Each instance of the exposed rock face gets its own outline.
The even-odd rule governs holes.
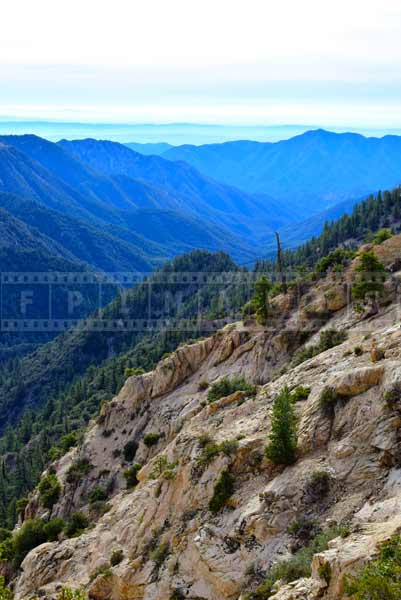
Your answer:
[[[401,528],[399,505],[401,498],[401,406],[390,406],[383,395],[401,382],[401,332],[393,306],[370,320],[369,328],[385,351],[385,358],[376,364],[371,364],[366,326],[343,303],[342,289],[325,306],[336,312],[326,326],[347,329],[349,339],[278,376],[279,369],[288,363],[295,345],[294,322],[309,322],[304,313],[305,305],[323,302],[327,281],[301,303],[301,311],[292,313],[276,336],[255,326],[231,325],[208,339],[181,348],[160,363],[152,373],[129,378],[118,396],[103,409],[97,422],[90,426],[80,448],[74,449],[54,465],[64,491],[52,514],[66,517],[76,510],[90,512],[88,494],[97,484],[110,488],[110,510],[80,537],[40,546],[27,555],[15,587],[16,600],[26,600],[39,593],[52,599],[61,585],[83,586],[94,600],[168,600],[177,589],[190,600],[241,600],[252,589],[258,574],[267,572],[273,562],[288,555],[294,541],[287,528],[299,518],[317,521],[324,529],[328,522],[349,523],[351,536],[333,541],[327,551],[314,557],[311,579],[302,579],[280,588],[273,600],[343,599],[345,574],[353,572],[376,553],[377,543]],[[273,399],[282,386],[310,386],[310,397],[297,403],[299,458],[294,465],[284,468],[272,466],[263,455],[270,428],[270,412]],[[199,383],[242,374],[251,383],[261,383],[254,398],[239,391],[208,405],[206,388]],[[207,509],[217,479],[228,468],[234,480],[234,492],[226,507],[215,515]],[[138,450],[132,462],[142,464],[136,488],[127,491],[123,471],[129,466],[122,454],[128,441],[136,441]],[[67,471],[77,458],[85,458],[91,463],[90,473],[74,486],[67,482]],[[334,387],[340,398],[329,416],[321,409],[320,396],[326,386]],[[199,439],[207,435],[218,443],[231,441],[205,461]],[[310,488],[314,473],[328,473],[329,488],[321,497]],[[319,566],[329,562],[333,575],[329,584],[319,576]],[[145,433],[159,433],[159,443],[149,448],[143,441]],[[122,562],[112,568],[109,563],[112,550],[123,550]],[[40,514],[35,497],[28,507],[27,514]]]

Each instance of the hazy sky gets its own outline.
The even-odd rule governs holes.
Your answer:
[[[330,3],[319,0],[15,0],[2,3],[0,43],[0,117],[29,117],[88,121],[254,123],[303,123],[333,125],[401,126],[401,2],[397,0],[339,0]]]

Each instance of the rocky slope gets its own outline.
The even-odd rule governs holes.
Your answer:
[[[153,372],[128,378],[118,397],[103,407],[100,416],[88,429],[81,444],[52,465],[64,490],[51,515],[67,518],[79,510],[90,515],[95,524],[78,537],[40,545],[27,555],[15,584],[16,600],[25,600],[36,594],[53,599],[62,585],[84,588],[94,600],[165,600],[185,597],[190,600],[242,600],[254,589],[274,562],[289,556],[294,547],[294,523],[309,521],[324,529],[335,524],[347,525],[349,535],[331,540],[328,550],[313,556],[312,576],[278,587],[273,600],[345,599],[344,576],[357,570],[376,553],[378,543],[401,529],[401,462],[400,407],[387,400],[401,384],[401,331],[396,300],[401,239],[398,235],[374,250],[392,273],[387,282],[387,305],[371,318],[364,318],[349,302],[349,283],[358,258],[344,275],[329,275],[317,284],[276,298],[276,327],[264,329],[251,322],[229,325],[210,338],[182,347],[159,363]],[[310,395],[297,403],[299,460],[287,468],[273,466],[263,454],[269,433],[272,401],[285,384],[292,390],[300,386],[310,386]],[[307,345],[315,344],[323,328],[347,332],[345,341],[293,367],[291,361],[301,342],[309,335]],[[241,375],[258,387],[255,397],[239,391],[208,404],[205,381],[211,384],[223,377]],[[235,489],[226,507],[214,514],[208,506],[219,476],[229,469]],[[135,441],[132,462],[140,464],[137,487],[126,490],[124,449],[129,441]],[[108,490],[109,511],[95,520],[91,514],[90,492],[99,485]],[[326,387],[336,392],[337,400],[331,411],[323,411],[320,399]],[[25,519],[46,514],[35,494],[26,509]],[[71,467],[86,459],[87,473],[71,482]],[[212,439],[219,445],[208,459],[205,455],[205,444]],[[154,446],[144,444],[144,435],[157,432],[159,438]],[[315,484],[323,471],[327,485],[323,491]],[[112,552],[120,550],[120,563],[110,566]],[[332,577],[322,576],[329,569]]]

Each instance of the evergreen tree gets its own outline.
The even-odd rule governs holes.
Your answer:
[[[297,439],[297,422],[291,394],[287,386],[285,386],[276,397],[273,404],[272,416],[271,420],[272,426],[271,432],[269,438],[270,442],[266,449],[266,456],[274,463],[288,465],[296,461]]]
[[[358,272],[357,280],[352,290],[353,298],[364,301],[368,299],[375,302],[378,295],[382,294],[384,287],[384,282],[387,276],[384,265],[379,261],[373,252],[363,252],[360,257],[360,263],[356,269],[357,274]]]
[[[254,294],[250,301],[244,306],[244,313],[249,314],[255,314],[257,319],[260,323],[265,324],[267,321],[269,313],[269,295],[272,285],[270,280],[263,274],[256,282],[254,288],[255,289]]]

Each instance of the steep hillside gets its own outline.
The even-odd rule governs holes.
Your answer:
[[[166,204],[166,208],[194,213],[199,217],[224,225],[237,234],[245,234],[250,233],[255,236],[264,231],[271,231],[270,218],[275,219],[275,206],[271,207],[270,216],[266,209],[269,205],[269,198],[252,196],[230,186],[224,185],[203,175],[186,163],[169,161],[159,156],[144,156],[117,142],[90,140],[62,141],[58,144],[90,168],[109,176],[124,175],[132,178],[146,181],[170,192],[176,198],[176,204]]]
[[[154,246],[149,242],[127,230],[126,235],[128,240],[124,241],[98,227],[51,209],[40,203],[20,197],[8,194],[0,193],[0,205],[15,217],[53,241],[55,245],[71,258],[90,264],[93,268],[104,271],[151,271],[156,263],[164,258],[166,250],[162,247]],[[43,271],[47,270],[44,266]],[[117,230],[121,234],[121,230]]]
[[[257,204],[246,194],[210,181],[198,174],[189,181],[186,171],[195,171],[186,166],[178,168],[170,162],[161,159],[164,170],[156,163],[157,157],[144,157],[119,144],[111,144],[133,156],[137,156],[144,160],[137,174],[127,175],[124,153],[119,152],[113,161],[114,171],[97,172],[72,155],[62,147],[33,135],[0,137],[0,190],[41,202],[47,207],[100,228],[109,233],[109,226],[113,227],[113,236],[141,247],[143,252],[136,258],[136,262],[154,253],[154,245],[163,242],[157,232],[148,228],[149,241],[145,238],[142,226],[142,211],[159,211],[159,221],[166,230],[170,227],[169,216],[174,213],[175,246],[170,248],[171,241],[163,246],[162,257],[166,258],[188,249],[187,240],[187,228],[194,228],[196,242],[190,249],[226,250],[239,260],[250,260],[258,254],[257,244],[250,235],[253,227],[260,229],[261,234],[269,231],[269,227],[253,214],[253,209]],[[239,223],[235,216],[227,215],[204,202],[204,196],[217,202],[219,198],[224,200],[232,212],[242,211],[242,203],[248,212],[246,222]],[[92,161],[97,162],[97,145],[89,149],[94,153]],[[132,178],[142,176],[142,180]]]
[[[396,236],[375,247],[365,247],[344,271],[333,270],[313,283],[308,279],[273,299],[267,328],[253,321],[232,323],[209,338],[182,347],[161,361],[152,372],[130,376],[119,394],[104,406],[77,445],[53,463],[23,511],[24,522],[17,539],[31,540],[29,546],[16,546],[15,562],[23,562],[14,582],[16,600],[27,600],[34,595],[56,599],[63,585],[82,590],[94,600],[175,600],[185,598],[196,600],[346,600],[347,576],[358,574],[366,563],[377,556],[379,544],[401,531],[400,504],[400,440],[401,332],[399,327],[397,293],[400,276],[401,236]],[[365,254],[373,249],[385,267],[387,278],[377,313],[350,301],[350,292]],[[268,460],[265,450],[273,425],[293,412],[297,424],[296,451],[289,463]],[[26,536],[33,519],[64,518],[69,524],[61,534],[59,520],[56,540],[38,545]],[[397,574],[387,568],[379,574],[388,582]],[[284,399],[287,412],[278,413],[279,399]],[[41,521],[34,521],[37,532]]]
[[[250,289],[226,284],[224,280],[206,286],[200,278],[185,277],[185,274],[230,273],[241,273],[239,269],[227,255],[196,251],[175,259],[150,276],[149,280],[128,290],[103,309],[101,313],[93,314],[88,324],[82,323],[24,358],[15,365],[5,365],[0,371],[0,429],[3,433],[7,425],[15,425],[19,418],[34,406],[39,419],[41,408],[54,401],[56,395],[65,392],[68,385],[85,372],[90,366],[99,364],[129,350],[134,354],[137,344],[139,365],[148,368],[152,363],[152,349],[144,351],[139,342],[146,340],[162,353],[170,351],[175,339],[181,340],[201,335],[211,326],[208,320],[214,305],[218,306],[219,296],[223,293],[237,315]],[[88,286],[97,297],[99,290],[98,286]],[[105,291],[109,288],[116,294],[116,286],[104,285]],[[178,324],[170,335],[170,328],[177,318]]]
[[[170,149],[163,156],[172,160],[183,160],[205,174],[251,193],[266,193],[279,200],[288,202],[290,206],[302,211],[305,219],[313,213],[350,198],[359,198],[377,190],[398,185],[401,180],[401,137],[366,138],[357,134],[339,134],[316,129],[290,139],[274,143],[240,141],[200,146],[181,146]]]

